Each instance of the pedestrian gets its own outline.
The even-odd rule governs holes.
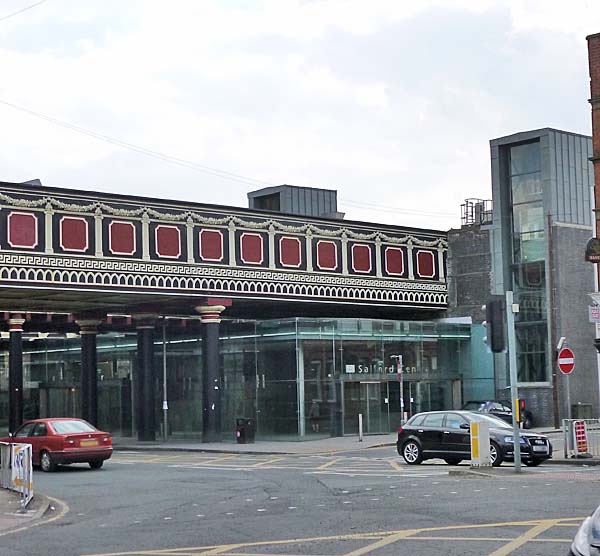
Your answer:
[[[313,400],[309,413],[309,418],[311,426],[313,432],[319,432],[320,408],[320,406],[317,400]]]

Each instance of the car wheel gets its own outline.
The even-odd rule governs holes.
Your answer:
[[[503,458],[501,450],[498,444],[497,445],[493,440],[490,444],[490,462],[493,467],[497,467],[501,465]]]
[[[47,472],[52,472],[56,470],[56,465],[47,451],[43,451],[40,455],[40,464],[42,471]]]
[[[536,467],[540,465],[543,461],[544,460],[528,460],[524,462],[526,466],[531,467]]]
[[[89,465],[91,469],[99,469],[103,466],[103,462],[102,460],[100,461],[93,461],[89,462]]]
[[[420,464],[423,460],[423,456],[421,447],[415,440],[410,440],[405,443],[403,447],[402,452],[403,457],[407,464],[411,465],[415,465]]]
[[[459,465],[462,460],[463,459],[457,458],[444,458],[444,461],[449,465],[454,465],[452,466]]]
[[[533,420],[531,415],[530,414],[526,414],[523,424],[524,429],[530,429],[533,425]]]

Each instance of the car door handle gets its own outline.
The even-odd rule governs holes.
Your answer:
[[[424,432],[423,429],[418,429],[419,434],[420,433],[423,433]]]
[[[446,435],[451,433],[448,431],[443,431],[443,434],[447,434]]]

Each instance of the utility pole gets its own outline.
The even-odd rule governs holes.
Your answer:
[[[521,470],[520,437],[520,428],[517,420],[518,402],[518,389],[517,384],[518,380],[517,373],[516,342],[515,331],[514,314],[519,312],[519,305],[513,303],[514,300],[512,291],[506,291],[506,314],[509,358],[510,382],[513,434],[513,448],[515,472],[520,474]]]

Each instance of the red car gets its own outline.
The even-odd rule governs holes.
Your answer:
[[[32,457],[34,465],[39,465],[43,471],[48,472],[54,471],[59,464],[86,463],[93,469],[101,468],[105,460],[110,458],[112,454],[112,439],[110,434],[100,431],[84,420],[73,418],[46,418],[27,421],[13,434],[6,438],[0,438],[2,442],[26,443],[32,445]]]

